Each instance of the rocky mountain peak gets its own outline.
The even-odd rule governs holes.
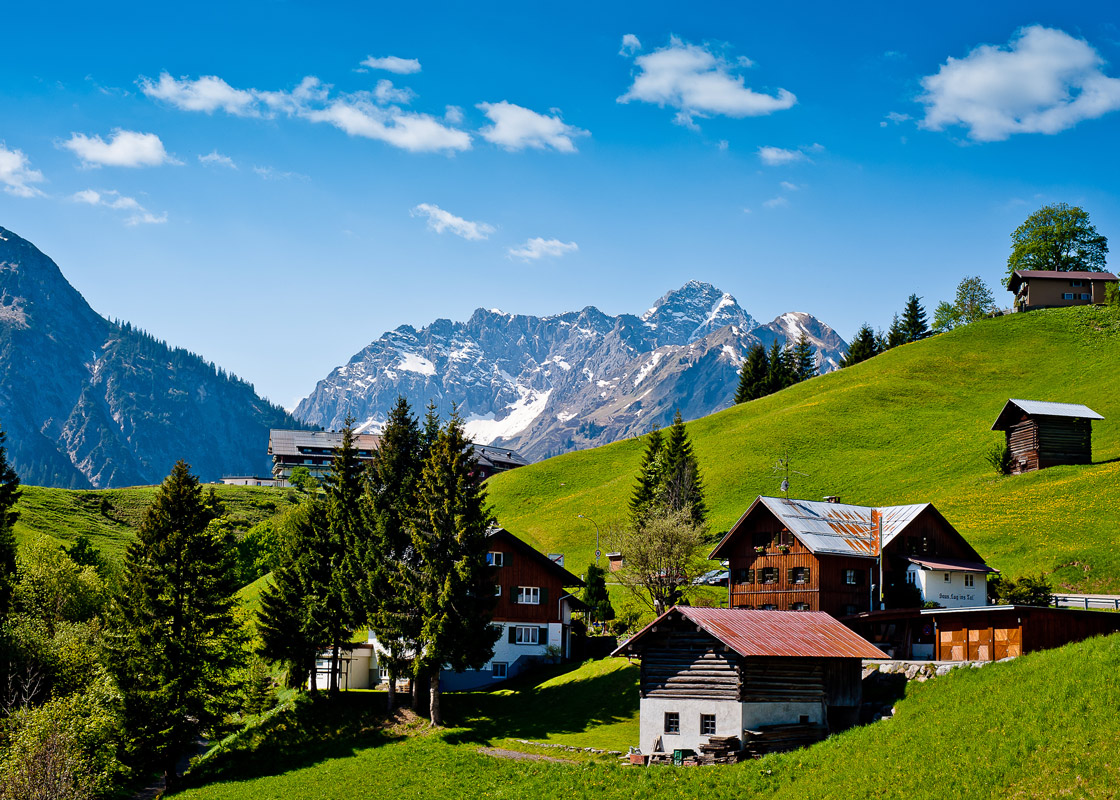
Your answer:
[[[709,283],[693,280],[678,289],[666,293],[649,309],[641,317],[642,322],[653,331],[658,346],[669,344],[687,344],[698,340],[712,332],[728,325],[736,325],[747,332],[758,325],[750,315],[741,309],[734,297]]]

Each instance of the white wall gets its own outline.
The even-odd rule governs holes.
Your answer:
[[[945,608],[967,608],[987,605],[986,575],[982,573],[969,573],[952,571],[930,570],[922,569],[912,563],[907,571],[914,575],[916,584],[921,591],[923,600],[936,602]],[[966,575],[973,576],[974,585],[970,587],[965,585]],[[951,580],[944,580],[947,574]]]
[[[732,700],[711,700],[647,697],[640,700],[640,730],[639,745],[641,752],[648,755],[654,752],[659,737],[662,745],[660,752],[671,753],[676,749],[687,749],[698,751],[699,745],[707,742],[708,736],[700,736],[700,714],[714,714],[716,718],[716,736],[742,736],[742,703]],[[664,714],[673,711],[680,715],[680,734],[666,734],[664,730]]]

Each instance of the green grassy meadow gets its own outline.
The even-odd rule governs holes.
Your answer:
[[[1120,311],[1109,308],[1081,307],[1018,314],[987,320],[890,351],[871,360],[687,424],[700,461],[714,534],[727,531],[758,494],[778,495],[781,478],[772,467],[788,451],[793,471],[790,495],[814,500],[833,493],[846,502],[873,505],[932,502],[993,566],[1012,576],[1052,572],[1056,585],[1084,591],[1120,592]],[[610,524],[624,521],[643,443],[634,439],[564,455],[493,477],[487,485],[500,524],[545,552],[565,552],[569,568],[579,573],[594,555],[595,527],[582,514],[595,520],[605,535]],[[1084,403],[1106,417],[1093,425],[1094,465],[1053,468],[1024,476],[998,477],[983,457],[1004,436],[989,429],[1008,398]]]
[[[1112,798],[1120,795],[1120,634],[977,669],[960,669],[925,683],[911,683],[893,718],[842,733],[810,748],[735,765],[697,768],[623,768],[615,758],[541,749],[517,743],[518,738],[618,750],[637,739],[637,669],[621,660],[593,662],[512,691],[447,695],[449,727],[429,733],[421,720],[390,726],[383,717],[383,695],[367,692],[346,693],[336,701],[302,699],[256,728],[235,738],[190,775],[183,800],[347,800],[354,796],[414,798],[650,798],[721,797],[801,800],[867,798]],[[479,753],[485,745],[572,759],[572,763],[506,760]]]

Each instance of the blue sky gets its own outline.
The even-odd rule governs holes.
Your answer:
[[[98,312],[135,323],[240,375],[289,408],[333,368],[389,328],[467,317],[478,306],[542,315],[594,305],[609,313],[642,312],[660,294],[693,278],[715,283],[763,322],[789,310],[811,311],[849,338],[863,321],[885,328],[913,291],[932,309],[966,275],[979,274],[999,290],[1013,228],[1045,202],[1084,205],[1100,232],[1119,242],[1120,32],[1112,3],[799,4],[795,13],[770,4],[694,3],[572,4],[544,9],[531,3],[428,4],[420,11],[368,4],[332,8],[278,2],[254,4],[15,6],[5,11],[5,46],[0,52],[0,222],[48,252]]]

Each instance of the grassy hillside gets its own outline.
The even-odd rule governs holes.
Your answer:
[[[378,714],[383,697],[368,693],[349,693],[338,704],[300,702],[235,741],[196,774],[183,800],[349,800],[352,796],[436,798],[501,798],[552,797],[653,798],[724,797],[805,800],[875,797],[917,800],[951,797],[989,798],[1116,797],[1120,786],[1120,733],[1115,726],[1120,697],[1120,636],[1112,636],[977,669],[961,669],[927,683],[911,685],[892,719],[848,731],[809,749],[732,766],[689,769],[620,767],[610,758],[591,759],[553,750],[536,752],[575,760],[567,763],[498,759],[478,752],[481,746],[534,750],[505,737],[548,738],[581,745],[607,747],[637,741],[636,668],[599,661],[516,694],[449,696],[456,727],[425,736],[420,723],[389,725]]]
[[[122,560],[125,549],[139,527],[146,509],[153,499],[157,490],[154,486],[117,489],[82,491],[24,486],[17,507],[20,516],[15,527],[17,541],[22,545],[42,534],[63,543],[71,543],[80,535],[86,535],[103,554],[112,560]],[[204,490],[214,489],[235,526],[246,529],[274,515],[288,505],[287,490],[261,487],[227,486],[220,484],[207,485]]]
[[[778,494],[781,479],[771,468],[788,449],[793,469],[791,496],[815,499],[834,493],[847,502],[866,504],[933,502],[990,563],[1011,576],[1048,571],[1063,586],[1084,590],[1120,592],[1120,418],[1120,311],[1085,307],[1019,314],[988,320],[888,352],[869,361],[688,424],[700,460],[714,531],[726,531],[759,494]],[[578,513],[595,519],[604,531],[611,521],[623,521],[643,443],[630,440],[595,449],[565,455],[491,478],[488,490],[501,524],[546,552],[566,552],[568,567],[578,572],[592,559],[596,529]],[[1005,401],[1011,397],[1087,404],[1107,419],[1094,424],[1094,465],[1054,468],[1024,476],[998,477],[984,461],[984,453],[1003,436],[989,430]]]

